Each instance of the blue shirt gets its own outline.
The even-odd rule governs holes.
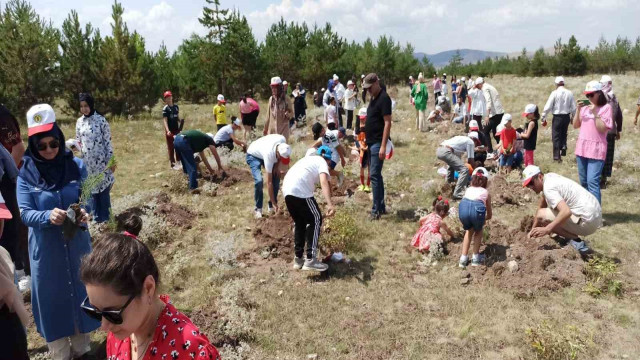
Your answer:
[[[20,171],[17,183],[17,197],[23,223],[29,228],[29,254],[32,277],[32,309],[36,326],[39,333],[49,342],[76,334],[76,329],[81,333],[88,333],[98,328],[101,323],[90,318],[81,310],[80,305],[87,295],[85,287],[78,277],[82,257],[92,251],[89,231],[78,230],[73,240],[64,240],[61,226],[52,225],[49,219],[51,211],[55,208],[66,210],[71,204],[78,202],[82,182],[87,176],[87,171],[81,159],[74,159],[80,170],[81,178],[77,181],[72,181],[58,191],[43,190],[37,186],[40,175],[32,159],[25,155],[23,166]]]

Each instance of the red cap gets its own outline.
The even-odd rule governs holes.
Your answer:
[[[163,95],[163,98],[172,97],[172,92],[170,91],[165,91]]]
[[[280,160],[284,165],[288,165],[290,162],[290,158],[281,157]]]

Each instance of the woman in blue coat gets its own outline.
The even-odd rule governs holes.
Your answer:
[[[79,278],[79,270],[82,257],[91,252],[90,234],[85,230],[78,230],[71,240],[63,238],[62,225],[67,215],[66,210],[71,204],[79,202],[82,181],[86,178],[87,172],[81,160],[74,157],[72,153],[64,147],[65,141],[63,133],[55,123],[55,114],[49,105],[43,104],[32,107],[27,114],[29,133],[28,145],[17,181],[17,195],[23,223],[29,228],[29,257],[32,275],[32,309],[37,330],[46,340],[53,360],[81,358],[91,350],[89,333],[99,327],[100,323],[90,318],[79,307],[86,296],[86,290]],[[78,217],[85,224],[88,217],[83,209]]]

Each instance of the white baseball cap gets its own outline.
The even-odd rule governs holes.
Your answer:
[[[448,74],[444,73],[443,72],[443,76],[446,76]]]
[[[600,82],[604,84],[607,83],[612,82],[612,78],[611,77],[607,75],[603,75],[601,78]]]
[[[39,133],[50,131],[53,127],[56,121],[55,113],[52,107],[48,104],[39,104],[33,106],[29,109],[27,113],[28,131],[28,137]]]
[[[484,83],[484,81],[483,77],[478,77],[475,81],[475,85],[479,85]]]
[[[347,86],[351,85],[355,85],[354,84],[352,80],[348,80],[347,85]]]
[[[510,114],[506,113],[503,116],[501,121],[501,125],[505,125],[509,122],[512,121],[512,116]]]
[[[367,108],[364,107],[360,108],[360,109],[358,113],[358,117],[360,118],[368,116],[367,115]]]
[[[218,94],[217,97],[217,101],[224,102],[225,100],[224,96],[222,94]]]
[[[8,209],[5,203],[4,199],[0,193],[0,219],[12,219],[13,217],[11,213]]]
[[[597,91],[601,91],[603,88],[603,86],[601,82],[595,81],[592,81],[588,82],[583,93],[585,94],[589,94],[593,93]]]
[[[466,79],[467,78],[463,77],[462,76],[461,81],[466,81]]]
[[[541,173],[541,171],[539,167],[534,165],[528,165],[523,171],[523,187],[525,187],[529,184],[533,177]]]
[[[276,76],[277,77],[272,77],[271,80],[270,84],[271,86],[275,85],[279,85],[282,84],[282,81],[280,77]]]
[[[277,145],[278,154],[279,154],[281,158],[281,162],[286,165],[290,163],[291,148],[288,144],[284,143],[281,143]]]
[[[479,129],[479,125],[477,121],[475,120],[471,120],[469,123],[469,129],[472,130],[477,130]]]
[[[339,78],[337,74],[333,74],[333,78],[334,82],[335,80],[339,80]]]
[[[525,117],[530,114],[534,114],[537,109],[537,106],[534,104],[527,104],[525,108],[523,113],[522,114],[523,117]]]
[[[361,76],[361,79],[364,79],[365,77],[365,76],[363,73]]]
[[[557,78],[556,76],[554,83],[557,85],[561,84],[559,83],[564,83],[565,81],[563,77],[562,76],[558,76]]]
[[[474,139],[478,139],[479,141],[479,137],[478,132],[474,131],[468,133],[468,137]]]
[[[233,122],[233,124],[237,126],[241,126],[242,124],[242,122],[240,118],[236,118]]]
[[[286,80],[281,83],[285,86],[289,84],[288,83]]]

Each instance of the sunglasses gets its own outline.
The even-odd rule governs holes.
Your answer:
[[[590,94],[586,94],[587,99],[588,98],[591,98],[595,96],[595,93],[588,93]]]
[[[60,144],[59,140],[53,140],[48,143],[44,142],[42,142],[38,143],[37,148],[40,151],[44,151],[48,148],[55,149],[59,148]]]
[[[135,297],[136,296],[131,296],[123,306],[118,310],[113,310],[101,311],[97,309],[89,303],[88,295],[81,305],[82,310],[90,317],[96,320],[101,321],[103,317],[112,324],[119,325],[123,323],[122,313]]]

